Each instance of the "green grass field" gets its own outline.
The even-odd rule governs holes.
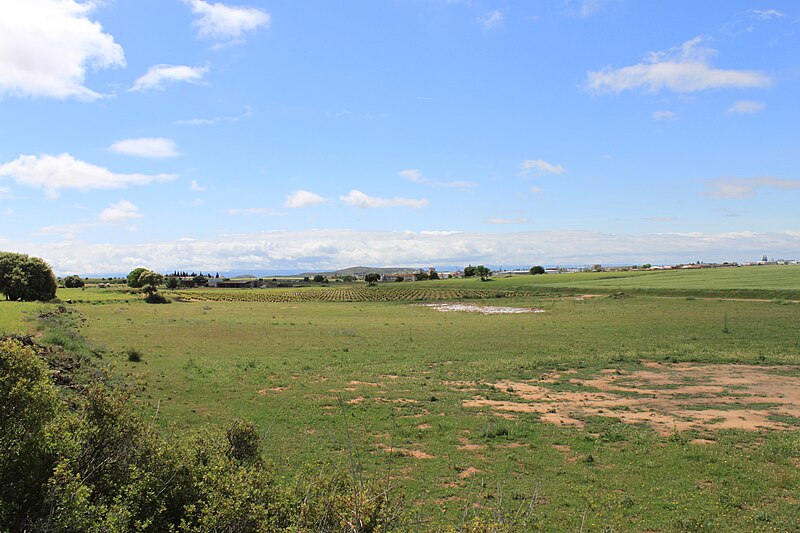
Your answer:
[[[776,401],[752,403],[749,414],[765,412],[785,430],[718,429],[719,421],[683,431],[658,432],[648,422],[624,423],[620,406],[595,415],[575,414],[582,427],[545,421],[547,412],[500,411],[480,405],[496,402],[522,403],[517,390],[497,383],[536,384],[556,396],[600,393],[585,382],[609,372],[626,376],[649,371],[648,360],[668,367],[677,362],[755,365],[782,380],[800,376],[800,304],[786,301],[743,301],[685,296],[683,290],[717,291],[719,295],[743,287],[760,291],[767,300],[777,291],[798,290],[797,267],[682,272],[630,273],[613,280],[600,274],[519,277],[492,281],[454,280],[402,285],[430,290],[430,299],[476,296],[463,290],[490,290],[483,299],[469,300],[481,305],[541,308],[545,313],[506,315],[443,313],[397,297],[397,286],[354,287],[384,295],[369,301],[350,301],[325,295],[304,300],[251,301],[273,289],[241,291],[242,298],[209,298],[214,294],[235,295],[237,291],[182,291],[200,300],[148,306],[133,296],[108,289],[58,293],[84,318],[79,330],[99,349],[117,374],[128,376],[142,388],[135,394],[146,417],[157,416],[164,430],[182,436],[208,425],[223,427],[239,415],[257,422],[265,437],[266,454],[287,476],[304,465],[348,464],[348,440],[366,478],[391,478],[423,521],[422,530],[463,525],[473,513],[526,513],[528,529],[606,531],[792,530],[800,520],[800,508],[796,499],[800,485],[800,432],[794,411],[774,411]],[[578,298],[593,285],[615,292],[622,281],[634,288],[675,289],[677,297],[632,292],[629,297]],[[37,307],[1,302],[0,323],[6,330],[27,327],[22,317]],[[695,392],[678,396],[689,412],[701,411],[719,395]],[[534,289],[557,278],[576,295],[537,293]],[[725,409],[734,409],[750,394],[734,383],[721,395],[737,399]],[[141,351],[142,362],[128,362],[127,350]],[[537,407],[542,401],[525,399],[524,406]],[[637,398],[648,395],[631,390],[626,397]]]

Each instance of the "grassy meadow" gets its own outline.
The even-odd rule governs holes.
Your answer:
[[[780,295],[800,294],[800,267],[760,267],[701,271],[598,273],[500,278],[484,283],[477,280],[447,280],[353,288],[383,296],[292,297],[289,289],[178,291],[171,305],[150,305],[116,289],[59,290],[83,319],[76,326],[103,355],[104,362],[139,385],[135,397],[146,417],[155,417],[165,432],[186,436],[208,425],[224,427],[236,416],[254,420],[264,434],[267,458],[288,476],[298,469],[356,465],[369,480],[390,480],[419,518],[419,531],[463,526],[476,514],[492,514],[500,522],[531,529],[603,531],[792,530],[800,520],[800,417],[772,410],[776,403],[753,403],[748,409],[765,413],[783,429],[750,431],[715,426],[715,421],[693,429],[659,432],[646,422],[625,424],[612,408],[600,415],[575,415],[580,425],[543,421],[547,413],[491,409],[490,402],[520,404],[519,385],[533,383],[555,395],[601,393],[586,381],[607,373],[626,375],[648,370],[654,361],[666,368],[682,362],[755,365],[781,380],[800,378],[800,304]],[[448,300],[448,296],[463,303],[543,309],[542,313],[489,315],[461,312],[444,313],[419,305],[424,300]],[[23,319],[40,305],[0,302],[0,332],[34,327]],[[701,409],[713,396],[699,390],[679,397],[691,409]],[[431,292],[398,298],[400,287],[430,288]],[[748,394],[733,383],[723,393],[740,399]],[[289,295],[259,302],[259,293]],[[140,363],[128,361],[132,349],[142,355]],[[753,300],[733,300],[739,290]],[[343,291],[340,286],[313,290]],[[629,397],[647,395],[631,389]]]

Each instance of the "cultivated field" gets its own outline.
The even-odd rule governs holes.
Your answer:
[[[265,434],[266,455],[287,475],[304,465],[350,465],[362,465],[365,478],[391,479],[409,508],[419,511],[422,531],[465,524],[474,513],[490,513],[532,529],[602,531],[793,530],[800,518],[800,304],[777,296],[800,293],[800,267],[773,267],[680,272],[530,276],[484,282],[468,280],[309,289],[191,290],[164,294],[181,300],[168,305],[146,305],[135,296],[106,289],[60,291],[60,298],[83,301],[69,307],[85,318],[80,331],[102,351],[116,373],[130,375],[142,388],[135,394],[147,416],[155,416],[165,431],[185,435],[208,425],[224,427],[237,415],[254,420]],[[544,312],[516,313],[469,312],[419,305],[426,301],[518,308]],[[0,330],[26,327],[18,317],[32,308],[0,301]],[[142,352],[142,362],[128,362],[127,349]],[[730,299],[737,290],[755,300]]]

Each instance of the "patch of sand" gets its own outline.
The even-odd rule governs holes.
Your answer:
[[[662,435],[690,429],[709,431],[725,429],[736,429],[752,431],[793,429],[791,425],[772,419],[776,414],[800,418],[800,377],[780,374],[787,370],[796,371],[794,367],[678,363],[666,364],[647,362],[645,368],[631,373],[609,368],[588,379],[570,378],[567,383],[589,390],[562,391],[549,388],[545,384],[562,382],[565,372],[545,374],[540,379],[522,382],[503,381],[487,384],[513,397],[508,400],[491,400],[478,396],[463,402],[465,407],[487,408],[498,414],[521,413],[539,413],[542,421],[559,425],[584,426],[582,419],[588,416],[613,417],[630,424],[646,424]]]
[[[475,312],[486,315],[502,314],[544,313],[544,309],[532,308],[502,307],[498,306],[489,306],[474,304],[450,303],[428,303],[426,304],[416,304],[422,307],[427,307],[432,308],[440,312]]]
[[[471,476],[482,472],[482,471],[474,467],[467,467],[459,472],[459,475],[458,473],[460,479],[465,479],[471,477]]]

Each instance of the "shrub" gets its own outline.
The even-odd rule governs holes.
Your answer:
[[[57,287],[56,279],[49,265],[42,259],[23,254],[0,252],[0,292],[4,294],[8,300],[38,301],[48,301],[55,298]]]
[[[129,362],[140,362],[142,359],[142,354],[139,350],[131,348],[130,348],[126,350],[126,354]]]

